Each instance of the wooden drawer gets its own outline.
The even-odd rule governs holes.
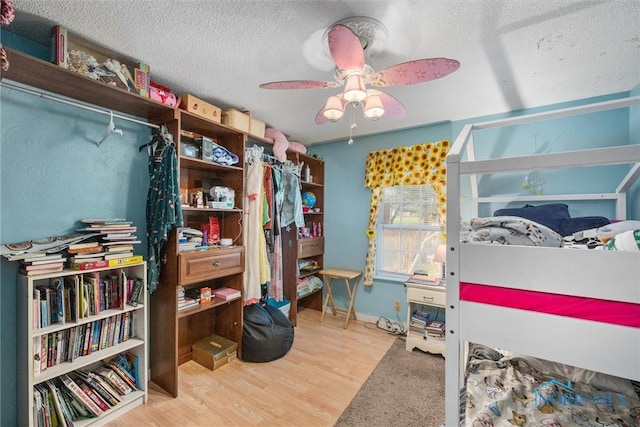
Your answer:
[[[319,238],[302,239],[298,240],[297,246],[297,254],[298,258],[303,258],[323,254],[324,250],[324,237],[317,237]]]
[[[244,248],[241,247],[226,249],[218,248],[202,251],[183,253],[179,254],[179,284],[184,285],[191,284],[213,279],[243,272],[244,270]]]
[[[407,301],[414,302],[422,304],[440,306],[446,306],[446,295],[444,291],[444,287],[440,290],[434,290],[427,288],[407,287]]]

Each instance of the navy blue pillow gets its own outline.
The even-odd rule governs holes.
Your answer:
[[[566,204],[558,203],[553,203],[536,206],[526,205],[521,208],[510,208],[500,209],[494,212],[494,216],[515,216],[531,220],[548,227],[558,233],[561,234],[563,220],[571,218]]]

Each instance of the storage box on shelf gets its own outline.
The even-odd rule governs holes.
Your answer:
[[[289,318],[295,326],[297,322],[297,313],[302,307],[322,311],[322,289],[305,290],[302,295],[298,293],[298,279],[315,275],[324,266],[324,164],[322,160],[308,155],[293,152],[287,154],[287,158],[295,164],[302,165],[301,191],[303,195],[303,209],[305,221],[305,228],[297,230],[293,227],[289,232],[284,228],[282,233],[283,245],[283,269],[284,295],[291,303],[289,314]],[[299,269],[299,263],[302,259],[307,268]],[[304,173],[308,167],[308,174]]]
[[[180,95],[181,101],[180,108],[198,115],[212,121],[219,123],[221,122],[221,109],[214,105],[200,99],[190,94]]]
[[[227,126],[231,127],[245,133],[249,133],[251,121],[249,115],[235,109],[225,109],[222,114],[222,123]]]
[[[222,248],[216,244],[208,247],[181,251],[178,232],[173,230],[165,247],[166,261],[162,269],[159,288],[151,296],[151,349],[150,354],[151,380],[174,396],[178,396],[178,365],[193,359],[193,345],[208,336],[217,335],[236,343],[241,358],[242,322],[242,291],[245,253],[242,236],[242,208],[244,185],[244,147],[246,134],[215,122],[188,111],[179,109],[171,120],[165,121],[169,130],[173,135],[180,135],[177,141],[179,155],[180,187],[184,195],[182,208],[185,226],[198,230],[207,231],[208,237],[215,237],[210,243],[218,242],[220,238],[233,238],[233,246]],[[184,154],[183,143],[209,141],[235,155],[237,162],[219,163],[202,159],[202,152],[198,157]],[[212,296],[210,300],[178,310],[179,292],[199,295],[202,287],[210,288]],[[215,298],[215,290],[222,287],[238,290],[240,296],[228,299]],[[219,231],[217,236],[209,235],[214,226]]]
[[[134,390],[120,396],[102,409],[97,417],[78,420],[81,425],[100,425],[147,401],[147,362],[146,263],[142,262],[125,267],[106,268],[80,272],[69,270],[57,273],[32,276],[18,275],[18,425],[36,425],[34,402],[40,395],[39,389],[66,388],[63,380],[74,379],[77,372],[95,372],[121,354],[127,354],[136,362]],[[136,305],[130,303],[134,277],[143,285]],[[75,297],[95,289],[92,297],[85,300]],[[37,295],[43,295],[43,302],[37,301]],[[48,304],[45,295],[50,296]]]

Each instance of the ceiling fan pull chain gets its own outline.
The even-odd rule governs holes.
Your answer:
[[[353,145],[353,140],[352,136],[353,132],[353,129],[355,129],[357,125],[354,121],[354,111],[355,107],[353,104],[350,110],[350,119],[349,136],[348,145]]]

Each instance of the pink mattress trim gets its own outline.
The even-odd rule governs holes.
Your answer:
[[[551,293],[531,291],[465,282],[460,282],[460,300],[526,310],[569,317],[640,328],[640,304],[605,300],[595,298],[571,296]]]

